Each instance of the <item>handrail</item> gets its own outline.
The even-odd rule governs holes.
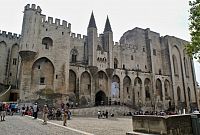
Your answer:
[[[0,97],[1,97],[7,93],[11,88],[11,84],[8,89],[3,93],[0,95]]]

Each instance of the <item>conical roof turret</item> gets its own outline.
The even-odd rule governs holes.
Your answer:
[[[88,28],[98,28],[96,26],[95,19],[93,14],[93,10],[92,12],[89,23]]]
[[[111,26],[109,20],[108,15],[106,21],[106,22],[104,30],[104,32],[112,32]]]

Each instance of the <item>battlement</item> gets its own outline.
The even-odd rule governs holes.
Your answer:
[[[75,33],[71,33],[71,37],[75,39],[86,39],[86,35],[77,34]]]
[[[46,15],[41,15],[42,21],[42,23],[46,23],[50,25],[52,24],[53,25],[57,26],[61,26],[65,28],[69,28],[71,31],[71,24],[64,20],[63,19],[61,24],[61,20],[57,18],[56,17],[54,21],[53,17],[48,17],[46,21]]]
[[[1,31],[0,29],[0,36],[5,37],[11,39],[18,39],[22,36],[18,34],[5,31]]]
[[[36,11],[40,13],[41,13],[42,9],[41,11],[40,5],[39,7],[38,5],[36,9],[36,5],[34,4],[33,3],[30,7],[30,4],[27,4],[24,8],[24,10],[31,10]]]

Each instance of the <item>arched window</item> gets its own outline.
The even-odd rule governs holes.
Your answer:
[[[175,75],[178,76],[178,65],[177,60],[175,55],[172,56],[173,60],[174,72]]]
[[[180,103],[181,99],[181,91],[179,86],[177,89],[177,99]]]
[[[52,45],[53,47],[53,40],[51,38],[47,37],[46,37],[42,39],[42,43],[45,47],[45,49],[49,49]]]
[[[189,77],[188,64],[188,62],[186,58],[184,56],[184,63],[185,73],[186,77]]]
[[[115,57],[114,60],[114,69],[118,68],[118,61]]]
[[[189,86],[188,88],[188,99],[190,103],[191,101],[191,92]]]
[[[77,62],[77,57],[78,53],[77,49],[73,48],[71,51],[71,53],[70,53],[72,57],[71,58],[71,62],[73,63]]]
[[[159,96],[161,101],[163,101],[163,97],[162,88],[162,83],[160,79],[157,79],[156,82],[156,95]]]

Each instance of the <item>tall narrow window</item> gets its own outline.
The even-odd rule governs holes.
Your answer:
[[[118,68],[118,61],[115,57],[114,60],[114,69]]]
[[[178,65],[177,60],[175,55],[172,56],[173,61],[174,71],[175,76],[178,76]]]
[[[71,62],[73,63],[77,62],[77,60],[78,50],[75,48],[73,48],[70,53],[71,55]]]
[[[133,60],[133,55],[131,55],[131,60]]]
[[[153,49],[153,55],[157,56],[156,55],[156,49]]]
[[[13,65],[16,65],[17,63],[17,58],[13,58]]]

